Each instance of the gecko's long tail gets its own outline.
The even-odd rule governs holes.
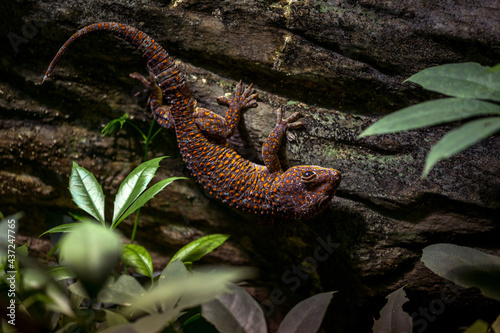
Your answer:
[[[127,41],[138,48],[142,53],[142,57],[146,59],[149,67],[155,76],[157,83],[162,90],[165,97],[171,92],[185,96],[189,96],[189,89],[185,81],[184,75],[180,72],[173,60],[163,48],[153,39],[145,33],[135,28],[128,25],[114,22],[100,22],[82,28],[70,37],[59,50],[51,62],[42,81],[42,83],[48,78],[58,62],[73,43],[90,33],[106,33],[115,35]]]

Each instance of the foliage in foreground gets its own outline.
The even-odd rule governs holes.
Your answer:
[[[420,85],[426,89],[446,95],[451,97],[425,102],[402,109],[383,118],[373,124],[361,133],[360,137],[398,132],[472,118],[479,118],[467,122],[458,128],[450,131],[438,142],[432,148],[427,156],[423,174],[424,179],[435,164],[460,152],[480,141],[500,131],[500,85],[500,64],[494,67],[482,66],[476,63],[462,63],[460,64],[447,64],[426,69],[412,76],[406,80]]]
[[[96,219],[78,217],[78,223],[62,224],[43,233],[64,233],[62,239],[56,246],[59,250],[58,265],[42,268],[39,263],[29,257],[27,244],[16,248],[16,258],[12,262],[17,273],[15,279],[15,299],[18,316],[34,329],[41,329],[58,332],[181,332],[268,332],[263,309],[248,293],[233,283],[253,277],[253,271],[247,268],[212,267],[208,270],[192,270],[192,264],[224,243],[229,236],[220,234],[210,235],[198,239],[186,245],[177,252],[162,272],[154,273],[151,255],[144,247],[134,244],[123,244],[122,239],[115,229],[124,219],[142,206],[176,178],[165,179],[146,189],[149,183],[154,176],[162,158],[157,158],[139,165],[122,183],[115,198],[113,217],[110,224],[106,223],[102,188],[91,173],[74,163],[70,181],[70,191],[76,205]],[[278,332],[316,332],[319,328],[334,292],[328,292],[313,296],[296,305],[284,319]],[[8,241],[0,237],[0,289],[7,289],[10,284],[7,273],[9,260],[6,252]],[[14,328],[2,318],[1,323],[2,332],[14,332]],[[8,218],[0,222],[0,231],[6,230],[12,226]]]

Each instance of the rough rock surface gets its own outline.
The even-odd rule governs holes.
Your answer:
[[[132,72],[147,72],[142,61],[133,48],[111,36],[88,36],[66,54],[48,83],[40,85],[46,67],[64,41],[81,26],[99,21],[118,21],[138,27],[157,39],[177,60],[201,106],[224,113],[213,97],[232,92],[236,81],[253,82],[260,95],[259,107],[247,112],[233,143],[244,156],[259,162],[261,144],[274,126],[276,107],[285,104],[287,112],[300,110],[304,116],[304,129],[296,131],[297,141],[287,145],[288,164],[316,164],[341,170],[343,182],[329,209],[317,220],[260,224],[257,218],[232,210],[208,196],[192,179],[173,183],[143,210],[137,240],[156,253],[155,266],[161,269],[170,255],[187,242],[209,233],[228,233],[234,237],[205,261],[260,267],[260,280],[252,281],[254,294],[266,307],[272,332],[288,309],[301,299],[324,290],[338,290],[324,324],[327,332],[368,332],[388,293],[404,285],[411,301],[407,305],[410,314],[429,307],[447,284],[419,263],[422,247],[444,241],[478,248],[499,255],[500,141],[497,135],[436,166],[425,181],[420,178],[427,151],[450,127],[438,127],[399,134],[357,140],[357,135],[380,115],[436,96],[402,81],[418,71],[437,64],[471,61],[493,66],[500,58],[500,4],[497,0],[465,1],[386,1],[378,0],[338,1],[145,1],[9,1],[0,3],[0,166],[0,210],[5,214],[25,210],[20,232],[25,236],[38,236],[50,222],[45,212],[62,213],[75,208],[67,189],[72,160],[93,172],[104,187],[109,215],[119,182],[142,160],[144,146],[134,129],[127,126],[115,136],[101,138],[100,131],[107,122],[127,112],[144,132],[149,128],[150,119],[143,95],[133,96],[141,87],[127,75]],[[491,321],[500,313],[500,305],[482,297],[478,291],[460,289],[459,297],[429,323],[428,331],[453,331],[480,318]],[[168,155],[157,177],[188,176],[171,132],[162,131],[152,144],[149,157]],[[269,302],[271,290],[282,290],[286,301],[280,305]],[[132,221],[127,219],[121,232],[130,235]],[[328,257],[315,257],[317,246],[323,246]],[[33,243],[42,253],[47,245],[40,241]]]

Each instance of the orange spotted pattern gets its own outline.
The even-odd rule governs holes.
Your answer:
[[[150,69],[150,76],[149,80],[136,73],[130,75],[145,84],[150,92],[149,103],[155,120],[162,126],[175,129],[178,143],[183,159],[192,174],[208,193],[228,204],[239,209],[261,215],[289,218],[307,219],[315,216],[326,208],[333,197],[341,179],[340,173],[336,170],[317,166],[296,166],[283,171],[277,156],[278,150],[284,136],[293,141],[294,135],[287,130],[297,128],[301,125],[298,112],[283,120],[283,110],[279,108],[276,126],[264,144],[262,150],[264,165],[253,163],[243,158],[227,145],[226,139],[233,134],[240,120],[242,111],[257,106],[257,96],[251,84],[245,90],[241,82],[238,84],[233,98],[219,97],[218,102],[229,107],[224,118],[207,109],[199,108],[188,87],[184,77],[172,59],[162,47],[146,34],[128,25],[111,22],[101,22],[84,27],[73,35],[60,49],[50,64],[43,79],[44,82],[70,45],[89,33],[98,32],[113,34],[125,39],[140,50]]]

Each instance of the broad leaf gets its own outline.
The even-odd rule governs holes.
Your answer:
[[[463,332],[466,333],[488,333],[489,326],[487,322],[484,321],[479,319],[480,320],[476,320],[468,329]]]
[[[48,274],[56,281],[59,281],[68,279],[75,278],[75,274],[65,266],[59,265],[61,266],[55,266],[46,268],[45,271]]]
[[[313,333],[318,331],[320,327],[327,309],[330,303],[332,297],[335,292],[333,291],[318,294],[298,303],[295,307],[293,307],[283,320],[278,329],[277,333]]]
[[[171,261],[163,271],[159,277],[157,282],[156,287],[163,287],[167,285],[173,281],[183,280],[188,277],[188,272],[185,266],[181,261],[175,260],[176,261]],[[170,313],[178,303],[178,299],[174,301],[161,301],[160,304],[161,310],[165,313]]]
[[[208,235],[191,242],[183,247],[172,257],[171,262],[177,260],[184,262],[192,262],[200,259],[207,254],[211,252],[216,248],[224,243],[230,236],[223,234],[215,234],[211,235]]]
[[[459,152],[480,141],[500,130],[500,117],[489,117],[471,121],[457,129],[450,131],[435,145],[431,149],[426,159],[426,163],[423,174],[423,178],[427,175],[434,165],[441,160],[448,158]]]
[[[135,272],[153,278],[153,264],[151,256],[147,250],[143,247],[139,245],[131,244],[124,245],[121,257],[124,265],[133,268]]]
[[[494,256],[468,247],[464,247],[451,244],[436,244],[424,248],[422,257],[421,259],[427,267],[440,276],[464,287],[476,287],[480,289],[484,295],[500,302],[500,257]]]
[[[227,286],[228,282],[234,282],[253,276],[253,271],[249,269],[239,268],[233,268],[231,269],[214,269],[207,273],[198,273],[190,275],[185,278],[178,278],[170,280],[164,285],[153,288],[143,296],[136,299],[133,303],[133,308],[140,309],[158,304],[162,302],[169,303],[173,303],[177,302],[176,307],[177,311],[199,305],[211,300],[218,296],[230,291]]]
[[[470,63],[449,64],[428,68],[412,76],[407,80],[420,85],[425,89],[434,91],[451,96],[465,98],[476,98],[496,101],[500,101],[500,72],[491,69],[490,67],[482,66],[476,63]]]
[[[66,232],[70,232],[72,231],[74,227],[78,225],[78,223],[69,223],[65,224],[62,224],[54,227],[44,232],[37,237],[39,238],[46,234],[58,233],[62,232],[62,233]]]
[[[114,228],[115,227],[128,216],[133,213],[144,205],[158,193],[171,183],[176,180],[181,179],[187,179],[184,177],[173,177],[166,179],[162,180],[152,186],[141,194],[128,208],[114,224]]]
[[[115,311],[106,309],[103,309],[106,315],[106,322],[109,328],[110,327],[111,327],[124,324],[128,324],[128,320],[121,314]]]
[[[73,199],[77,206],[91,215],[104,225],[105,221],[104,214],[104,201],[105,197],[103,193],[102,188],[92,173],[91,173],[84,168],[77,165],[77,163],[73,162],[72,172],[70,176],[69,185],[69,189]]]
[[[108,281],[98,295],[97,299],[101,302],[117,304],[127,306],[131,306],[134,301],[146,293],[144,288],[136,279],[131,276],[126,275],[122,275],[115,281]],[[151,314],[157,312],[155,304],[149,304],[139,309]]]
[[[73,228],[73,232],[68,233],[61,239],[60,256],[61,263],[68,265],[69,268],[76,273],[80,280],[85,286],[90,296],[95,296],[106,278],[110,272],[118,262],[121,250],[121,241],[117,234],[102,226],[92,223],[79,223]]]
[[[151,180],[154,176],[159,166],[160,161],[167,157],[159,157],[143,163],[141,164],[132,171],[121,184],[114,201],[114,210],[112,224],[114,225],[116,222],[127,209],[140,195],[144,191]]]
[[[445,98],[421,103],[403,109],[384,117],[363,131],[359,137],[397,132],[440,124],[485,114],[500,114],[500,105],[474,99],[456,98]]]
[[[229,288],[234,292],[231,294],[225,294],[212,301],[202,305],[202,314],[204,318],[210,322],[221,332],[261,333],[267,333],[267,326],[263,311],[259,304],[243,289],[233,284]]]
[[[132,333],[136,332],[145,333],[155,333],[162,332],[164,328],[168,326],[177,318],[177,314],[173,315],[157,314],[153,314],[151,315],[145,316],[132,323],[119,325],[110,327],[100,332],[105,333],[121,333],[125,332]]]
[[[412,333],[412,319],[409,314],[403,311],[403,306],[408,300],[404,291],[403,286],[387,296],[387,303],[380,312],[380,318],[376,320],[373,326],[373,333]]]

